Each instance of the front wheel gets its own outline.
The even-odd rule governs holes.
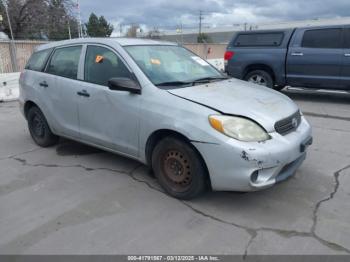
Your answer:
[[[167,137],[160,141],[155,148],[152,155],[152,166],[156,177],[161,185],[169,195],[179,199],[191,199],[196,197],[205,191],[206,187],[206,170],[198,154],[191,145],[179,139],[171,137]]]
[[[27,116],[28,126],[31,136],[36,144],[42,147],[48,147],[54,145],[58,142],[59,137],[53,134],[49,127],[49,126],[45,117],[41,111],[38,107],[33,107],[29,109]]]
[[[263,70],[256,70],[249,72],[244,78],[244,80],[255,84],[264,86],[270,88],[274,88],[274,82],[272,76],[267,72]]]

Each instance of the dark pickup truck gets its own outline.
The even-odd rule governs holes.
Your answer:
[[[228,75],[241,79],[280,90],[286,86],[322,89],[329,89],[350,90],[350,26],[327,26],[325,27],[313,27],[281,30],[259,31],[250,31],[237,33],[229,44],[225,56],[225,70]]]

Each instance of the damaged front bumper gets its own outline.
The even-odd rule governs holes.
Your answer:
[[[277,183],[287,179],[293,175],[301,165],[306,157],[306,149],[312,143],[311,128],[303,116],[301,123],[295,131],[287,135],[283,136],[277,133],[270,133],[271,139],[267,141],[258,143],[246,143],[231,139],[227,139],[222,142],[217,144],[193,143],[200,153],[206,162],[210,177],[213,190],[224,191],[243,191],[245,192],[261,190],[272,186]]]

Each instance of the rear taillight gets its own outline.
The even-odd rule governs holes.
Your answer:
[[[224,56],[224,60],[227,61],[232,59],[235,53],[232,51],[226,51]]]
[[[228,62],[228,61],[232,59],[235,53],[232,51],[226,51],[224,55],[224,65],[227,66]]]

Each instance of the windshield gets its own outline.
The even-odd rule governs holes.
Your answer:
[[[134,60],[155,86],[182,87],[193,84],[197,81],[204,81],[219,80],[225,78],[221,73],[204,60],[182,47],[178,46],[172,46],[148,45],[144,46],[126,46],[125,48]]]

